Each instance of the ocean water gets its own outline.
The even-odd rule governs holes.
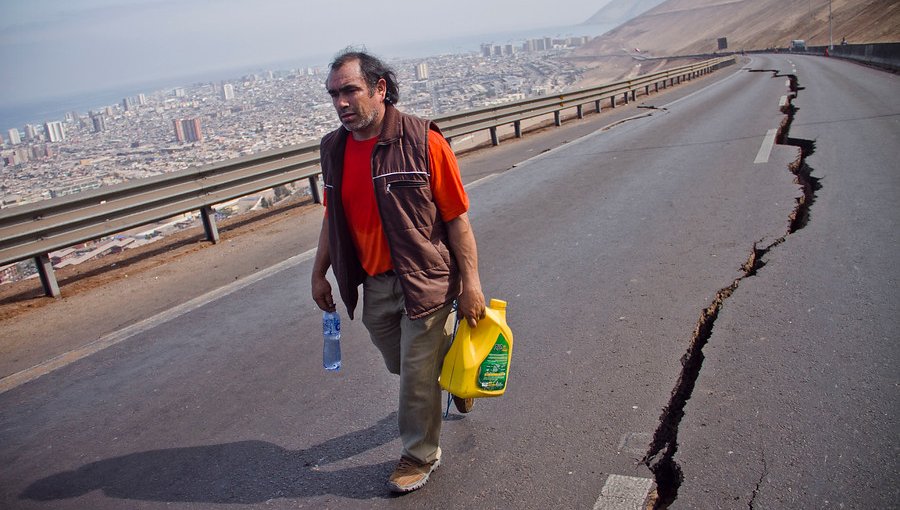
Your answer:
[[[28,103],[0,106],[0,132],[5,139],[9,128],[17,128],[23,133],[25,124],[41,124],[45,122],[64,119],[67,113],[74,112],[84,115],[89,111],[120,103],[123,98],[165,90],[200,82],[233,79],[254,72],[326,65],[332,54],[299,58],[295,60],[261,63],[257,66],[237,68],[188,76],[177,76],[150,82],[124,85],[76,95],[56,97]],[[574,25],[568,26],[539,28],[516,31],[464,36],[396,45],[374,46],[367,48],[377,55],[388,59],[403,58],[413,58],[480,51],[481,43],[504,44],[521,44],[524,40],[542,37],[552,37],[556,38],[586,36],[592,37],[600,35],[615,27],[611,25]]]

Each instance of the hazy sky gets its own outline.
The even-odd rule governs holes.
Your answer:
[[[572,25],[583,22],[611,0],[566,0],[529,2],[521,0],[456,0],[452,1],[400,0],[377,1],[365,0],[0,0],[0,50],[4,67],[0,88],[0,105],[10,105],[42,98],[155,81],[171,77],[295,59],[299,62],[305,57],[328,57],[347,45],[365,45],[374,52],[401,43],[526,29]]]

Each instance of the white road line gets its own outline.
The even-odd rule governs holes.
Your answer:
[[[464,189],[468,191],[477,187],[498,177],[503,172],[499,172],[490,174],[464,185]]]
[[[787,103],[787,97],[786,95],[782,95],[779,101],[779,108],[783,108]]]
[[[282,271],[296,266],[314,256],[316,250],[312,249],[277,264],[212,291],[120,330],[106,335],[77,349],[64,353],[32,367],[0,379],[0,394],[96,353],[164,323],[172,320]]]
[[[644,510],[648,496],[653,484],[653,479],[612,474],[607,479],[592,510]]]
[[[774,144],[777,131],[777,129],[769,129],[764,138],[758,153],[754,162],[754,164],[767,163]]]

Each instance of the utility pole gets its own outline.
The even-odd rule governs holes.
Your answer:
[[[833,52],[833,34],[832,27],[833,23],[832,6],[832,0],[829,0],[829,49]]]
[[[811,4],[812,0],[808,0],[808,16],[809,30],[806,36],[806,40],[809,45],[812,41],[813,35],[815,28],[815,22],[814,18]]]

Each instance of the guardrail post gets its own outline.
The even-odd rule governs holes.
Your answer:
[[[634,101],[636,100],[636,89],[633,89],[631,92],[631,100]]]
[[[577,115],[578,119],[583,119],[584,117],[583,105],[579,105],[576,107],[577,111]]]
[[[624,98],[624,102],[625,104],[629,104],[629,92],[625,92],[623,98]]]
[[[494,146],[498,146],[500,142],[499,139],[496,127],[492,127],[490,128],[489,128],[491,139],[492,145]]]
[[[322,204],[322,199],[321,192],[318,181],[319,181],[318,176],[310,176],[308,179],[309,186],[312,198],[314,203],[318,204]],[[449,145],[450,141],[447,140]]]
[[[659,82],[655,82],[654,85],[654,92],[658,93],[659,89]]]
[[[219,239],[219,234],[215,219],[215,211],[212,206],[206,205],[200,211],[202,220],[207,239],[214,244],[218,243]]]
[[[596,113],[600,113],[602,109],[601,104],[601,99],[600,101],[599,99],[595,101],[595,107]]]
[[[59,298],[61,295],[59,287],[51,261],[48,254],[41,254],[33,258],[34,259],[45,294],[50,297]]]
[[[561,116],[561,112],[562,111],[558,110],[554,112],[554,120],[555,126],[559,127],[560,126],[562,125]]]
[[[616,100],[615,95],[614,95],[610,97],[610,102],[611,108],[616,108]]]
[[[522,138],[522,132],[521,121],[515,121],[514,123],[515,137],[518,138]]]
[[[645,87],[645,95],[649,95],[650,91],[650,87],[651,86],[647,85]]]

